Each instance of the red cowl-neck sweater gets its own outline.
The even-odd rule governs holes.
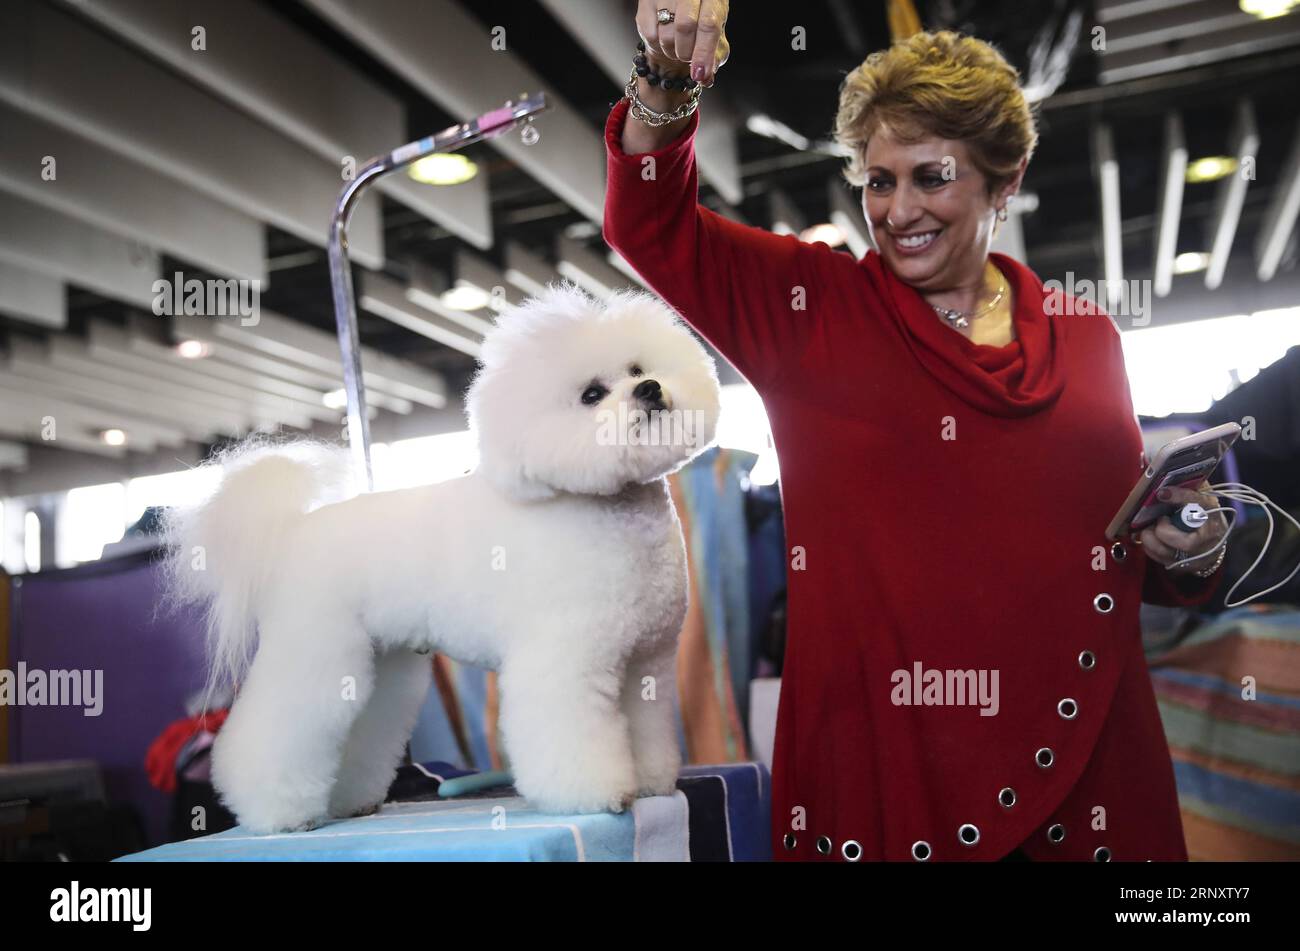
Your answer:
[[[772,834],[775,857],[802,860],[997,860],[1020,846],[1033,860],[1187,860],[1172,767],[1140,641],[1139,602],[1194,605],[1210,595],[1217,580],[1174,579],[1130,541],[1111,545],[1103,531],[1140,474],[1144,459],[1116,326],[1107,315],[1065,298],[1051,302],[1035,273],[1007,256],[991,256],[1013,289],[1016,339],[1004,348],[975,344],[942,322],[916,291],[893,275],[874,251],[861,258],[731,221],[700,205],[693,144],[700,112],[672,144],[643,156],[624,154],[620,141],[629,103],[621,99],[607,119],[608,178],[603,236],[651,286],[755,386],[767,408],[779,461],[788,553],[788,632],[774,753]]]

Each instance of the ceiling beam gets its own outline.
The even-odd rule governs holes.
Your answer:
[[[1101,123],[1093,128],[1092,147],[1100,207],[1101,237],[1103,252],[1103,274],[1107,290],[1104,301],[1097,302],[1108,308],[1113,307],[1115,298],[1120,292],[1124,276],[1119,166],[1111,126]]]
[[[516,132],[491,138],[488,143],[586,217],[596,223],[603,219],[605,156],[599,132],[542,77],[532,70],[510,47],[510,29],[524,33],[535,12],[527,5],[516,5],[521,19],[505,26],[505,50],[493,50],[493,37],[483,24],[453,0],[423,0],[418,4],[400,0],[368,0],[364,4],[341,0],[303,0],[311,8],[459,120],[464,122],[525,93],[545,92],[549,108],[534,122],[539,138],[528,146]]]
[[[407,293],[408,288],[396,280],[375,272],[361,272],[357,301],[360,307],[397,325],[466,354],[477,358],[481,348],[482,336],[434,311],[431,306],[437,303],[435,297],[421,303],[415,303]]]
[[[62,329],[67,323],[65,285],[58,279],[0,260],[0,312],[25,322],[52,329]]]
[[[548,284],[558,282],[561,278],[552,265],[542,257],[514,241],[506,241],[504,251],[505,279],[524,293],[533,296],[539,296],[544,293]]]
[[[769,215],[772,223],[771,230],[777,234],[801,234],[808,226],[806,218],[786,192],[778,188],[772,188],[768,194]]]
[[[212,322],[203,318],[184,316],[168,320],[168,327],[174,343],[184,340],[196,340],[206,344],[210,351],[204,362],[224,364],[234,368],[255,372],[266,377],[321,390],[322,394],[339,390],[343,387],[341,367],[333,374],[271,356],[219,336],[212,329]],[[412,402],[388,394],[368,384],[368,402],[375,407],[403,414],[411,412]]]
[[[284,397],[306,404],[322,407],[324,394],[337,387],[329,386],[318,388],[298,384],[205,357],[198,359],[183,358],[174,346],[166,346],[156,341],[149,332],[144,319],[138,315],[129,315],[127,325],[128,332],[124,335],[124,345],[132,352],[162,365],[184,367],[186,372],[197,377],[213,377],[219,380],[237,384],[247,389]],[[330,420],[337,418],[337,413],[328,411]]]
[[[251,116],[203,91],[157,63],[115,42],[68,12],[31,0],[7,0],[5,26],[0,32],[0,100],[76,132],[261,221],[265,221],[318,246],[326,246],[330,212],[342,187],[342,168],[320,158]],[[353,260],[373,268],[383,264],[382,233],[377,196],[358,205],[349,232]]]
[[[191,0],[183,4],[138,0],[62,0],[149,54],[157,56],[187,78],[261,120],[340,169],[344,156],[353,156],[358,168],[369,159],[404,144],[410,137],[404,105],[359,70],[321,46],[290,22],[255,0]],[[398,173],[378,180],[375,187],[468,243],[483,249],[492,245],[492,229],[486,175],[480,175],[460,185],[432,186]],[[190,32],[197,23],[205,27],[207,48],[198,56],[190,45]]]
[[[854,194],[838,175],[828,179],[827,190],[830,222],[836,226],[845,237],[845,242],[855,259],[861,259],[872,247],[872,241],[860,202],[854,198]]]
[[[131,379],[132,388],[153,398],[172,401],[177,407],[185,407],[201,418],[210,419],[225,435],[235,435],[270,424],[286,423],[301,427],[308,425],[307,417],[280,420],[275,412],[252,400],[242,400],[211,393],[158,377],[134,375]],[[110,383],[121,383],[122,370],[92,355],[87,345],[78,339],[56,336],[48,341],[49,362],[52,366],[83,374],[89,379],[96,379]]]
[[[1298,120],[1287,160],[1284,164],[1282,173],[1274,187],[1256,243],[1257,277],[1262,281],[1271,280],[1275,275],[1288,241],[1296,226],[1297,216],[1300,211],[1300,122]]]
[[[29,454],[27,446],[21,443],[0,441],[0,470],[21,470],[27,467]]]
[[[152,451],[161,443],[176,445],[184,442],[184,436],[179,432],[110,407],[86,404],[70,397],[57,386],[20,379],[13,375],[8,375],[0,384],[0,411],[10,423],[20,422],[26,426],[25,438],[43,441],[47,419],[52,421],[54,439],[45,442],[56,444],[66,439],[69,445],[97,444],[107,449],[121,449],[104,443],[98,435],[106,430],[121,429],[127,434],[128,446],[134,443],[146,451]]]
[[[246,328],[241,322],[184,316],[172,319],[172,326],[186,335],[196,330],[195,336],[202,340],[201,328],[206,328],[216,339],[229,341],[280,360],[296,363],[341,379],[342,367],[336,336],[262,308],[258,324]],[[362,357],[365,386],[424,405],[440,407],[446,404],[446,381],[439,375],[411,363],[363,346]]]
[[[1160,30],[1147,31],[1144,38],[1151,42],[1126,44],[1122,21],[1105,27],[1108,49],[1113,41],[1116,45],[1116,52],[1103,51],[1099,58],[1098,80],[1104,85],[1167,73],[1284,48],[1300,43],[1300,17],[1292,15],[1262,21],[1243,13],[1238,13],[1236,26],[1221,20],[1212,32],[1177,37],[1174,41],[1153,39],[1163,34]],[[1163,31],[1164,35],[1177,34],[1178,28],[1174,25]],[[1221,9],[1232,9],[1228,3],[1214,4]]]
[[[1235,171],[1218,182],[1214,212],[1209,228],[1212,239],[1210,258],[1205,275],[1205,286],[1211,290],[1218,288],[1222,282],[1238,226],[1249,182],[1254,176],[1253,171],[1260,143],[1260,138],[1252,103],[1245,98],[1238,102],[1228,144],[1229,151],[1237,160]]]
[[[130,372],[133,376],[146,375],[186,387],[197,393],[228,397],[260,412],[273,414],[286,424],[306,428],[305,419],[336,420],[339,414],[324,405],[322,395],[310,400],[273,393],[216,377],[197,369],[198,360],[184,360],[185,365],[159,361],[132,351],[129,334],[118,327],[102,321],[91,321],[88,330],[88,353],[95,359]]]
[[[17,266],[140,307],[149,308],[154,298],[153,285],[160,275],[160,261],[154,252],[60,212],[34,203],[25,198],[0,190],[0,259]],[[1,190],[7,181],[0,179]]]
[[[1171,291],[1188,158],[1181,115],[1174,110],[1166,115],[1164,130],[1162,176],[1156,216],[1157,228],[1156,233],[1153,290],[1157,297],[1167,296]]]
[[[217,274],[252,280],[265,280],[265,230],[259,221],[88,139],[13,107],[0,104],[0,176],[8,189],[36,202],[176,257]],[[46,156],[54,160],[54,177],[48,181],[42,173]]]
[[[37,442],[29,446],[29,462],[26,471],[0,474],[0,495],[16,497],[71,490],[78,487],[125,481],[130,479],[171,473],[196,466],[202,461],[202,448],[193,443],[148,454],[137,452],[127,453],[118,448],[107,454],[81,448],[71,449],[65,446],[57,450],[44,443]]]
[[[208,408],[189,403],[160,402],[154,395],[132,388],[130,384],[82,374],[79,370],[51,364],[48,354],[42,349],[36,352],[15,346],[5,362],[5,373],[12,386],[21,383],[23,388],[79,403],[89,403],[108,412],[120,414],[120,418],[142,419],[183,434],[194,441],[207,441],[230,428],[239,428],[243,423],[212,415]],[[126,429],[124,422],[120,421],[115,426]]]
[[[56,439],[45,441],[42,437],[43,425],[39,417],[35,417],[29,412],[24,412],[15,405],[10,405],[7,400],[0,407],[0,435],[12,439],[22,440],[57,449],[72,448],[95,455],[119,458],[126,456],[126,447],[106,445],[101,439],[75,430],[56,428]],[[30,494],[9,487],[6,491],[7,495]],[[7,478],[4,484],[13,486]],[[47,491],[43,488],[32,491]]]
[[[618,270],[607,263],[599,253],[588,248],[579,242],[562,234],[555,239],[557,270],[561,276],[575,283],[597,298],[604,299],[616,291],[627,287],[629,282]]]

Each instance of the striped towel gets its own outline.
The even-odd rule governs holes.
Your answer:
[[[1174,647],[1149,659],[1156,696],[1173,760],[1189,856],[1194,861],[1300,861],[1300,608],[1283,605],[1254,605],[1228,611],[1198,628]]]

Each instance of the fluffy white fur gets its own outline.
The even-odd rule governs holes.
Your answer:
[[[383,801],[430,683],[429,649],[500,671],[502,731],[518,790],[538,808],[551,812],[623,811],[636,796],[671,793],[681,764],[676,737],[674,659],[688,595],[684,539],[665,478],[713,441],[719,407],[718,378],[711,358],[664,304],[644,293],[626,292],[601,305],[572,285],[561,284],[499,316],[466,401],[482,459],[473,474],[434,486],[365,495],[323,505],[347,468],[343,452],[316,444],[246,445],[216,460],[225,469],[217,492],[201,508],[177,514],[172,526],[174,590],[181,599],[207,602],[214,675],[238,681],[238,696],[213,749],[213,784],[244,827],[256,832],[306,829],[327,819],[371,812]],[[663,445],[647,445],[645,411],[689,413],[703,425]],[[610,392],[587,406],[581,396],[595,382]],[[624,413],[617,440],[608,438],[621,403]]]

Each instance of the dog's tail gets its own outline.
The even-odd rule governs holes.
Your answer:
[[[348,457],[341,449],[316,442],[270,443],[260,436],[217,454],[204,466],[221,470],[215,490],[199,505],[169,510],[164,528],[170,547],[167,566],[169,599],[174,603],[196,603],[204,606],[209,662],[205,707],[216,684],[239,682],[255,650],[257,601],[276,565],[282,561],[285,538],[296,522],[316,505],[345,496],[350,491]]]

